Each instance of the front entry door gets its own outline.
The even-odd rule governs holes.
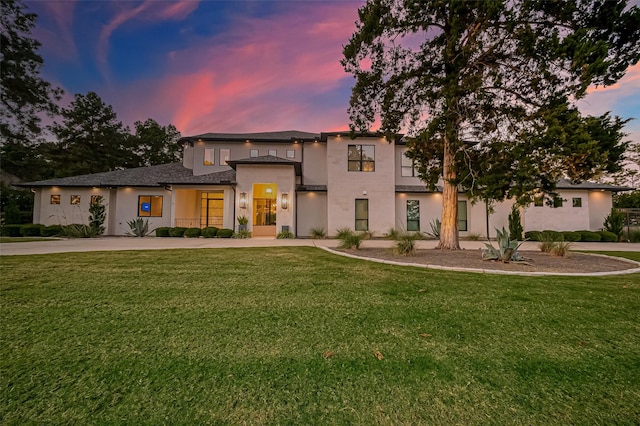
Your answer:
[[[201,196],[201,209],[200,228],[211,227],[223,228],[223,222],[224,202],[222,193],[209,193],[203,192]]]
[[[253,228],[253,236],[256,237],[276,237],[276,211],[277,207],[275,199],[265,198],[254,198],[254,204],[253,209],[254,213]]]

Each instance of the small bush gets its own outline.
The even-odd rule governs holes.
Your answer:
[[[421,234],[417,233],[410,233],[404,232],[398,234],[395,239],[396,241],[394,249],[394,253],[405,256],[410,256],[415,255],[416,251],[416,240],[421,239]]]
[[[636,243],[640,242],[640,230],[633,230],[629,232],[626,237],[627,237],[628,241],[632,243]]]
[[[510,238],[515,240],[522,241],[523,227],[522,227],[520,211],[519,206],[514,204],[508,217],[509,231]]]
[[[66,237],[73,238],[89,238],[97,236],[96,230],[92,228],[88,225],[82,224],[70,224],[62,227],[62,231],[61,235]]]
[[[19,237],[21,236],[21,232],[20,232],[22,225],[14,224],[5,224],[7,225],[3,225],[0,229],[0,234],[1,236],[10,237]]]
[[[310,237],[313,239],[322,239],[326,238],[327,234],[324,228],[320,227],[316,227],[318,228],[312,228],[310,232]]]
[[[360,234],[364,240],[369,240],[374,238],[375,233],[376,232],[367,230],[360,233]]]
[[[205,238],[215,238],[218,231],[220,229],[216,227],[206,227],[201,230],[201,235]]]
[[[278,233],[276,238],[279,239],[291,239],[295,238],[295,235],[290,231],[286,230],[282,230],[282,231]]]
[[[586,242],[597,242],[601,241],[601,236],[599,233],[591,231],[581,230],[583,231],[578,231],[581,235],[581,240],[579,241]]]
[[[554,244],[550,252],[552,255],[562,257],[567,257],[569,256],[569,252],[572,245],[572,242],[558,241],[560,242],[556,242],[552,243]]]
[[[41,230],[43,227],[43,225],[37,224],[26,224],[21,227],[20,232],[21,235],[27,237],[34,237],[41,236]]]
[[[188,229],[184,227],[175,227],[169,229],[169,233],[170,237],[183,237],[185,232]]]
[[[619,241],[619,237],[615,233],[608,231],[599,231],[598,233],[601,237],[600,241],[605,242],[617,242]]]
[[[201,229],[199,228],[189,228],[184,232],[184,236],[188,238],[196,238],[200,237],[201,233]]]
[[[216,235],[220,238],[230,238],[232,237],[234,233],[232,229],[222,228],[218,230]]]
[[[350,228],[346,227],[345,228],[341,228],[336,230],[337,234],[336,235],[336,239],[342,240],[344,238],[349,235],[351,235],[354,233]]]
[[[616,210],[612,209],[611,213],[606,217],[603,226],[604,226],[604,230],[612,233],[617,236],[616,242],[622,238],[623,234],[625,218],[624,214]],[[608,235],[607,238],[611,238]],[[608,241],[603,239],[602,241]]]
[[[563,231],[562,234],[563,236],[563,240],[567,242],[577,242],[581,240],[581,234],[577,232],[569,231]]]
[[[539,231],[528,231],[523,235],[525,235],[525,239],[531,241],[540,241],[541,232]]]
[[[384,234],[383,235],[384,238],[391,240],[397,240],[397,239],[401,234],[402,233],[398,230],[394,228],[390,228],[389,231]]]
[[[41,236],[46,237],[59,236],[62,232],[62,226],[60,225],[49,225],[51,226],[46,226],[41,229]]]
[[[561,232],[552,230],[543,230],[541,234],[541,242],[544,238],[545,241],[563,241],[563,235]]]
[[[149,219],[138,218],[128,221],[127,223],[131,230],[125,234],[129,236],[140,237],[144,237],[150,234],[154,230],[149,230]],[[94,229],[93,225],[91,229]]]
[[[482,235],[479,233],[469,233],[466,237],[467,240],[472,241],[479,241],[482,239]]]
[[[351,233],[344,235],[341,239],[341,244],[337,247],[344,249],[359,249],[363,239],[362,235],[358,234]]]
[[[232,238],[237,239],[244,239],[251,238],[251,233],[250,231],[246,229],[241,229],[243,230],[239,230],[232,235]]]
[[[156,237],[169,237],[170,235],[170,227],[158,227],[160,228],[156,228],[155,233]]]

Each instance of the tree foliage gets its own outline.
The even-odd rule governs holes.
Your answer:
[[[148,119],[144,122],[138,121],[134,123],[135,133],[132,137],[131,145],[135,147],[135,150],[140,160],[141,165],[148,166],[175,162],[180,160],[181,150],[178,141],[181,135],[173,125],[162,126],[153,119]]]
[[[379,117],[381,131],[393,134],[405,129],[409,137],[409,156],[417,161],[420,177],[431,187],[443,178],[443,208],[440,248],[458,248],[457,223],[457,192],[460,188],[473,197],[498,201],[507,197],[525,197],[541,184],[544,191],[554,191],[556,179],[563,175],[575,180],[586,179],[600,172],[618,169],[624,146],[621,131],[625,121],[607,114],[597,117],[582,117],[573,103],[584,96],[589,85],[609,85],[621,78],[630,64],[636,63],[640,57],[640,11],[635,7],[627,8],[626,1],[565,0],[561,1],[531,0],[432,0],[428,1],[370,0],[360,9],[356,31],[344,49],[343,66],[356,77],[349,108],[352,132],[368,130]]]

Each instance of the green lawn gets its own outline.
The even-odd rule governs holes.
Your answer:
[[[640,420],[640,274],[602,278],[524,277],[455,273],[385,265],[335,256],[315,248],[256,248],[244,249],[180,250],[13,256],[1,258],[0,341],[1,386],[0,423],[105,424],[455,424],[632,424]]]

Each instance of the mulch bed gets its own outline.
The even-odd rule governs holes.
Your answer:
[[[506,263],[482,260],[481,250],[438,250],[434,249],[420,250],[413,256],[403,256],[394,254],[392,249],[378,248],[363,248],[358,250],[341,250],[345,252],[358,256],[392,261],[449,267],[524,272],[586,273],[616,271],[628,269],[639,268],[636,264],[610,257],[589,255],[580,253],[570,253],[568,257],[559,257],[540,252],[525,251],[520,254],[531,259],[532,266],[519,263]]]

